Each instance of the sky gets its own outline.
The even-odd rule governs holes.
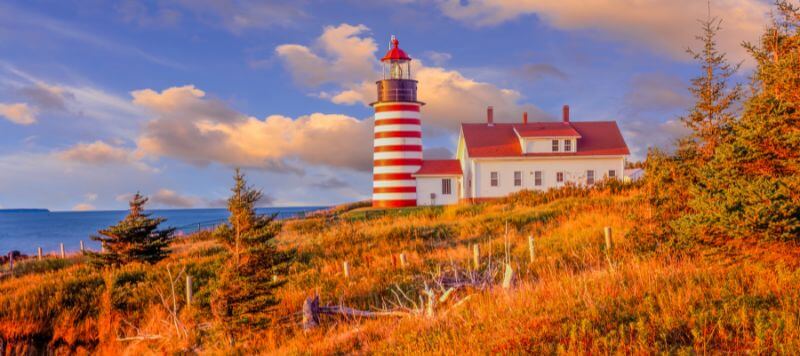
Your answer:
[[[379,58],[388,50],[390,35],[396,35],[405,51],[413,58],[412,74],[419,82],[419,98],[422,102],[424,158],[447,158],[453,155],[460,122],[484,122],[487,105],[494,105],[496,122],[518,122],[524,110],[535,120],[558,120],[562,105],[570,104],[572,120],[617,120],[632,154],[629,160],[641,160],[650,146],[666,148],[684,132],[678,119],[692,103],[686,87],[699,68],[685,49],[697,47],[698,20],[707,18],[710,6],[703,0],[505,0],[263,1],[237,0],[11,1],[0,2],[0,208],[47,208],[53,210],[124,210],[131,195],[138,191],[150,197],[151,208],[199,208],[223,206],[232,184],[233,168],[242,167],[252,185],[265,191],[264,206],[328,205],[366,199],[371,195],[372,111],[368,104],[375,99],[375,82],[380,76]],[[745,82],[753,67],[740,43],[755,40],[769,21],[770,3],[759,0],[713,0],[710,14],[723,20],[718,44],[732,62],[743,62],[738,79]]]

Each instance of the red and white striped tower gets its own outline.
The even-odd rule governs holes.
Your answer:
[[[424,103],[417,101],[417,81],[412,79],[410,64],[411,58],[398,47],[399,41],[392,35],[390,51],[380,60],[383,64],[383,79],[377,82],[377,101],[371,104],[375,110],[374,143],[374,162],[373,207],[403,207],[416,205],[416,181],[411,175],[419,170],[422,162],[421,119],[420,108]]]

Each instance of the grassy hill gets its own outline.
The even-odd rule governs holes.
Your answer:
[[[115,270],[98,271],[84,264],[80,255],[64,260],[27,261],[19,265],[15,276],[0,281],[0,340],[5,351],[107,352],[132,354],[174,352],[310,354],[353,353],[429,353],[454,354],[535,352],[540,353],[699,353],[703,352],[790,353],[800,352],[800,278],[796,248],[786,245],[673,248],[631,233],[644,212],[639,189],[606,187],[593,190],[571,189],[542,194],[525,192],[500,201],[482,204],[384,211],[339,209],[337,213],[286,222],[279,238],[280,249],[296,249],[296,260],[288,275],[275,277],[289,281],[276,293],[282,303],[274,310],[274,325],[266,332],[250,333],[232,345],[225,342],[215,326],[209,304],[219,267],[228,254],[208,233],[200,233],[173,243],[171,257],[155,265],[131,265]],[[317,293],[323,305],[340,305],[361,310],[404,312],[405,316],[358,317],[322,316],[319,327],[304,332],[301,324],[303,301]],[[455,289],[445,297],[440,284],[451,284],[456,277],[482,283]],[[501,285],[505,262],[515,273],[513,287],[505,290]],[[193,278],[194,299],[190,306],[184,302],[186,273]],[[603,228],[613,228],[613,250],[605,249]],[[442,301],[426,312],[427,290]],[[473,267],[473,245],[480,246],[480,267]],[[531,263],[527,236],[535,238],[535,259]],[[349,279],[342,273],[345,260],[349,266]],[[400,253],[405,255],[408,266],[401,266]]]

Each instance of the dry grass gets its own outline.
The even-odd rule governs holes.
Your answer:
[[[581,192],[549,197],[523,195],[501,201],[476,205],[398,210],[383,215],[352,213],[334,221],[329,216],[286,222],[279,246],[297,250],[297,259],[278,294],[282,302],[275,311],[275,326],[268,331],[250,335],[233,346],[221,342],[212,324],[208,301],[225,250],[207,236],[196,236],[174,245],[172,257],[154,266],[130,266],[118,271],[93,271],[79,264],[44,273],[32,273],[0,282],[0,337],[17,350],[98,351],[133,354],[187,351],[295,354],[374,353],[412,354],[539,353],[720,353],[798,353],[800,346],[800,274],[793,263],[797,250],[783,245],[781,251],[758,245],[761,258],[747,257],[747,247],[735,250],[702,249],[679,255],[670,250],[643,251],[627,233],[637,222],[630,219],[639,207],[636,189],[617,192]],[[518,274],[515,289],[459,290],[456,298],[468,300],[457,306],[447,305],[433,317],[362,319],[323,318],[321,328],[305,333],[300,329],[298,313],[305,298],[317,292],[324,303],[374,310],[393,298],[392,289],[400,288],[415,299],[431,275],[442,269],[470,270],[471,244],[480,244],[484,264],[508,260]],[[178,329],[159,295],[168,290],[167,269],[174,274],[184,271],[195,276],[196,300],[190,308],[178,301],[178,316],[182,329]],[[602,227],[614,228],[615,247],[608,258],[603,242]],[[119,343],[115,338],[121,335],[159,335],[159,339]],[[528,262],[527,235],[536,236],[536,261]],[[409,267],[402,269],[397,260],[399,252],[408,256]],[[351,278],[345,280],[341,268],[345,260],[351,265]]]

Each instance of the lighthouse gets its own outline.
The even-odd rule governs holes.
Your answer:
[[[380,208],[415,206],[417,202],[416,181],[412,175],[420,169],[422,162],[421,119],[420,108],[424,103],[417,101],[417,81],[412,79],[410,63],[411,59],[400,47],[396,36],[391,36],[391,47],[381,60],[383,69],[383,78],[377,82],[377,101],[371,104],[375,110],[374,123],[373,207],[382,207]]]

